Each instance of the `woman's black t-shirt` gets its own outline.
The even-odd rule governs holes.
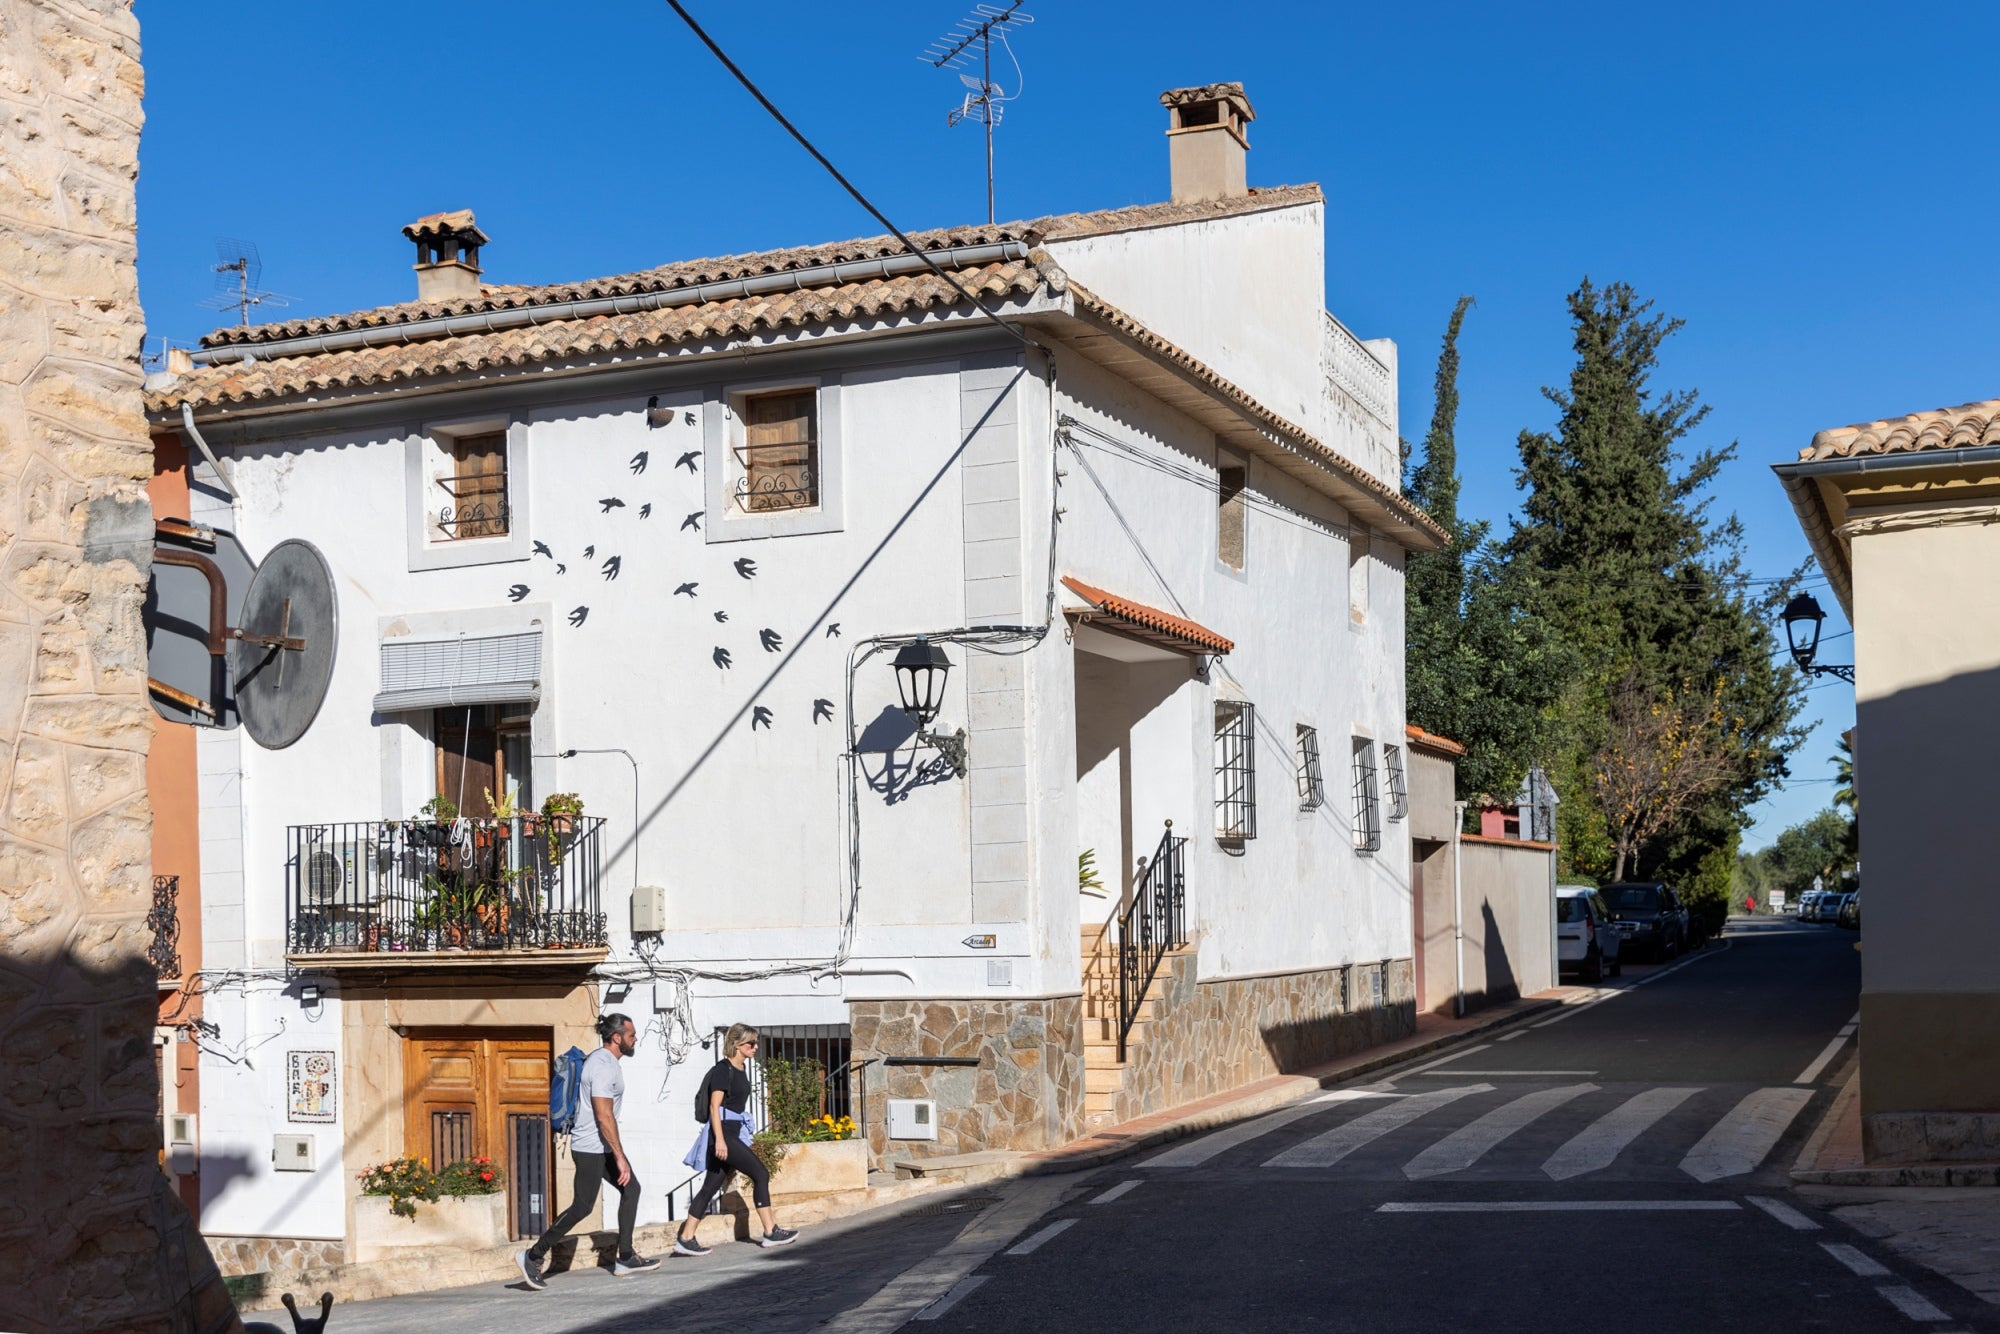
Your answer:
[[[706,1120],[713,1093],[719,1090],[723,1093],[723,1107],[729,1111],[740,1113],[745,1110],[752,1089],[747,1073],[733,1065],[728,1059],[718,1061],[705,1077],[698,1096],[697,1104],[703,1111],[702,1119]]]

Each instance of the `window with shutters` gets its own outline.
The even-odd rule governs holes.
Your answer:
[[[1215,704],[1215,765],[1217,837],[1229,841],[1249,840],[1256,836],[1254,705],[1244,701],[1218,700]]]
[[[507,435],[502,431],[443,438],[439,473],[434,482],[442,494],[437,498],[437,529],[441,539],[451,541],[504,537],[510,533],[507,476]]]
[[[1365,852],[1378,851],[1382,846],[1380,802],[1374,743],[1367,738],[1357,737],[1353,741],[1353,836],[1357,850]]]
[[[816,507],[820,502],[817,388],[811,386],[744,395],[739,399],[740,437],[735,445],[736,471],[734,497],[737,508],[744,514],[763,514]]]
[[[406,473],[410,570],[429,570],[528,560],[530,556],[525,422],[505,415],[426,423],[406,438]]]

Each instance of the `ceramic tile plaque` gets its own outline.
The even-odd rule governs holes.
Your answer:
[[[287,1054],[287,1120],[296,1123],[334,1123],[337,1117],[337,1090],[334,1052],[329,1051],[292,1051]]]

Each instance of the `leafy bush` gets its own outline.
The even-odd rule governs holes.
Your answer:
[[[415,1201],[436,1202],[441,1193],[437,1175],[431,1171],[425,1158],[403,1157],[370,1167],[359,1174],[362,1195],[390,1197],[392,1213],[414,1221],[416,1216]]]
[[[794,1061],[770,1058],[762,1062],[770,1130],[786,1141],[797,1142],[807,1139],[810,1126],[823,1110],[826,1078],[824,1068],[818,1061],[809,1059]]]
[[[443,1195],[459,1197],[494,1194],[504,1189],[504,1174],[501,1168],[488,1157],[475,1157],[448,1165],[437,1174],[438,1185]]]

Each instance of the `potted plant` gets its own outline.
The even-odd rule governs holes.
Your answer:
[[[459,1250],[491,1248],[506,1242],[507,1213],[503,1171],[487,1157],[474,1157],[431,1171],[426,1159],[402,1158],[370,1168],[360,1174],[361,1192],[355,1208],[356,1260],[365,1264],[409,1248],[447,1246]]]
[[[573,830],[575,818],[582,814],[585,805],[577,793],[553,793],[546,798],[541,809],[551,861],[560,861],[562,853],[559,839],[568,835]]]
[[[419,810],[419,815],[426,823],[411,830],[412,834],[419,836],[411,840],[427,847],[442,847],[449,842],[449,825],[458,818],[458,808],[454,802],[440,794],[429,799]]]
[[[868,1143],[856,1137],[858,1128],[850,1116],[835,1117],[825,1111],[827,1074],[819,1061],[773,1059],[761,1061],[771,1125],[756,1137],[757,1151],[773,1171],[773,1193],[795,1197],[866,1188]]]

